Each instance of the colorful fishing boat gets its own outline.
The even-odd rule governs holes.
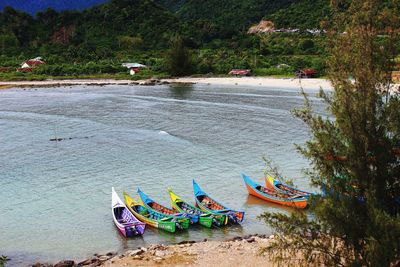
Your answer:
[[[270,202],[283,205],[302,209],[307,206],[307,197],[300,195],[291,195],[282,193],[270,188],[264,187],[258,184],[245,175],[243,173],[242,175],[249,193],[250,194],[257,197]]]
[[[193,179],[193,186],[196,204],[198,207],[204,211],[209,212],[223,214],[227,216],[229,224],[230,223],[239,223],[243,221],[244,219],[245,212],[243,211],[232,210],[224,205],[213,199],[209,196],[203,191],[201,189],[197,183]]]
[[[143,235],[145,231],[145,224],[138,220],[129,210],[119,197],[115,191],[113,186],[112,188],[112,213],[114,222],[116,226],[122,235],[126,237],[131,237],[141,235]]]
[[[226,225],[228,221],[227,216],[225,215],[214,212],[207,212],[200,209],[188,203],[178,196],[169,188],[168,190],[170,197],[171,201],[171,205],[173,208],[175,210],[182,213],[186,213],[198,217],[198,222],[199,220],[200,225],[210,228],[214,225],[219,226]]]
[[[296,195],[301,196],[308,197],[313,194],[311,193],[294,188],[283,183],[275,179],[269,175],[266,175],[268,176],[263,179],[265,179],[265,183],[267,188],[275,190],[279,192],[291,195]]]
[[[124,192],[125,203],[129,210],[141,221],[153,227],[157,228],[173,233],[178,229],[188,229],[190,223],[187,218],[179,218],[160,213],[150,209],[137,202],[133,199],[126,193]]]
[[[140,202],[140,203],[149,209],[153,210],[160,213],[170,216],[173,216],[182,219],[189,219],[191,224],[198,223],[199,219],[199,218],[196,214],[180,213],[179,213],[173,209],[171,209],[160,204],[156,202],[150,198],[138,188],[137,193],[138,191]]]

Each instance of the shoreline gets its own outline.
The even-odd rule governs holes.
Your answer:
[[[253,234],[255,235],[239,236],[227,240],[213,241],[204,240],[199,242],[193,241],[183,241],[172,245],[155,244],[144,247],[140,247],[119,253],[112,252],[102,255],[95,254],[91,257],[79,262],[72,260],[63,260],[55,264],[43,263],[38,262],[32,265],[34,267],[56,267],[61,266],[65,267],[84,266],[88,267],[101,266],[109,266],[113,267],[126,266],[203,266],[207,267],[218,266],[234,267],[232,266],[264,266],[268,267],[273,266],[272,260],[267,256],[262,253],[262,249],[266,247],[274,237],[274,235]],[[247,259],[243,262],[244,257]]]
[[[308,89],[316,89],[333,90],[329,80],[316,78],[310,79],[283,78],[261,77],[217,77],[205,78],[183,77],[181,78],[160,79],[137,80],[138,81],[130,80],[98,79],[77,79],[55,80],[33,81],[0,81],[0,89],[40,87],[47,87],[70,86],[81,85],[94,86],[117,85],[143,85],[145,86],[169,84],[199,84],[208,85],[231,86],[249,86],[260,87],[283,88],[300,88],[300,85]]]
[[[322,88],[325,90],[331,90],[333,89],[329,80],[320,78],[299,79],[297,78],[281,78],[267,77],[255,76],[249,77],[210,77],[204,78],[186,77],[170,79],[164,79],[171,83],[192,83],[199,84],[216,85],[243,86],[267,87],[276,88],[300,88],[300,86],[309,89],[318,89]]]

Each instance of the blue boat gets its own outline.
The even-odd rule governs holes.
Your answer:
[[[231,223],[239,223],[243,222],[245,213],[246,212],[242,211],[233,210],[224,205],[208,196],[208,194],[201,190],[201,189],[197,183],[193,179],[193,188],[195,197],[196,205],[201,209],[207,212],[215,212],[226,215],[228,217],[228,221]]]
[[[156,211],[160,213],[179,218],[185,218],[189,219],[191,224],[194,224],[199,222],[199,216],[198,214],[178,213],[174,210],[164,206],[156,202],[150,198],[138,188],[137,192],[138,192],[141,204],[149,209]]]

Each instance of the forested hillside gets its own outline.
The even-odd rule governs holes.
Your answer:
[[[295,68],[312,67],[323,72],[324,36],[318,36],[305,33],[276,33],[261,37],[247,34],[248,28],[263,19],[273,20],[276,27],[307,28],[318,28],[321,21],[329,16],[328,0],[300,0],[248,0],[242,1],[228,0],[112,0],[104,4],[94,6],[82,11],[68,11],[58,12],[53,9],[38,12],[35,16],[7,7],[0,13],[0,67],[17,66],[25,59],[40,56],[44,58],[49,64],[34,71],[38,73],[56,75],[69,75],[119,72],[122,61],[139,61],[152,66],[152,71],[167,72],[165,56],[173,36],[180,35],[192,54],[195,73],[224,73],[233,68],[253,68],[255,74],[291,74]],[[275,69],[275,66],[282,63],[289,65],[289,69]],[[90,67],[80,68],[80,64],[90,64]]]
[[[156,0],[156,2],[174,12],[182,18],[200,26],[205,26],[209,28],[211,37],[228,38],[239,33],[247,30],[249,26],[257,22],[262,18],[267,18],[273,20],[277,27],[287,27],[304,29],[311,28],[320,28],[320,21],[329,15],[329,0],[317,0],[313,1],[309,0],[248,0],[244,1],[226,0],[205,0],[201,1],[195,0]]]
[[[51,9],[37,13],[35,18],[21,12],[6,7],[0,14],[2,48],[4,52],[6,46],[17,44],[23,47],[36,47],[46,44],[64,44],[90,47],[93,43],[105,47],[116,49],[129,42],[134,42],[136,46],[156,48],[165,47],[171,34],[178,33],[195,43],[191,45],[202,45],[218,39],[222,40],[242,35],[246,32],[249,27],[264,18],[272,20],[277,27],[306,28],[318,28],[320,21],[329,15],[328,0],[300,0],[248,0],[244,1],[222,0],[153,0],[113,0],[105,4],[93,7],[82,12],[72,11],[66,11],[58,13]],[[32,10],[49,5],[59,8],[81,8],[87,5],[97,4],[105,0],[95,0],[85,1],[85,5],[72,1],[68,3],[64,0],[55,1],[51,3],[47,0],[29,2],[18,0],[12,4],[24,9],[31,7]],[[5,5],[11,0],[5,0],[1,5]],[[132,38],[127,38],[120,40],[124,35]]]
[[[66,46],[75,53],[82,52],[82,57],[89,51],[102,54],[115,50],[126,47],[135,48],[165,48],[171,35],[178,33],[189,37],[195,35],[195,29],[182,21],[169,11],[149,0],[140,1],[128,0],[114,0],[109,3],[91,8],[82,12],[72,11],[66,11],[59,13],[51,9],[44,12],[39,12],[35,18],[29,15],[7,7],[0,15],[1,33],[0,42],[3,53],[16,53],[19,49],[26,50],[44,47],[48,49]]]
[[[274,22],[276,26],[281,27],[287,27],[305,29],[311,29],[320,28],[320,22],[323,20],[329,20],[330,16],[329,0],[303,0],[301,1],[296,1],[287,7],[279,10],[271,14],[265,15],[266,18]]]
[[[72,11],[66,11],[58,13],[52,9],[37,13],[35,18],[29,15],[7,7],[0,13],[1,33],[0,42],[3,53],[17,51],[16,47],[30,48],[34,49],[42,46],[65,45],[76,48],[80,51],[97,51],[101,54],[110,50],[117,50],[126,46],[133,48],[165,48],[171,35],[178,33],[184,37],[189,45],[195,47],[201,46],[216,40],[243,39],[248,28],[263,18],[271,19],[279,27],[317,28],[320,21],[328,16],[327,0],[319,0],[315,1],[307,0],[298,1],[292,0],[250,0],[244,1],[222,0],[158,0],[154,2],[150,0],[113,0],[108,3],[90,8],[82,12]]]
[[[249,26],[257,22],[267,14],[272,14],[278,10],[287,6],[296,0],[249,0],[245,1],[223,0],[206,0],[202,1],[192,0],[187,0],[176,13],[181,17],[194,22],[202,22],[206,21],[210,22],[216,35],[222,38],[227,38],[240,32],[246,31]]]

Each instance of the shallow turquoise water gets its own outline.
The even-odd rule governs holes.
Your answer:
[[[263,155],[268,154],[296,184],[309,190],[308,182],[300,171],[309,165],[294,149],[294,143],[301,144],[308,138],[308,133],[302,122],[292,117],[289,110],[302,105],[303,101],[297,90],[291,89],[194,85],[190,87],[157,86],[153,87],[127,86],[84,87],[66,87],[43,89],[16,89],[0,91],[0,254],[9,255],[12,259],[9,266],[32,263],[37,260],[50,261],[66,258],[84,258],[96,253],[121,250],[156,243],[167,243],[185,240],[220,239],[253,233],[270,233],[270,229],[255,218],[263,211],[291,211],[258,200],[248,195],[240,175],[244,172],[262,183]],[[193,200],[191,182],[193,178],[212,196],[231,207],[246,210],[246,219],[242,225],[218,229],[206,229],[199,227],[175,235],[148,228],[144,236],[132,239],[123,239],[113,225],[110,210],[111,185],[122,196],[123,189],[136,198],[136,187],[140,188],[155,200],[168,205],[168,186],[187,199]],[[53,137],[68,138],[60,142],[48,141]],[[317,110],[322,110],[322,103],[313,99]],[[315,93],[316,89],[306,89],[309,93]]]

